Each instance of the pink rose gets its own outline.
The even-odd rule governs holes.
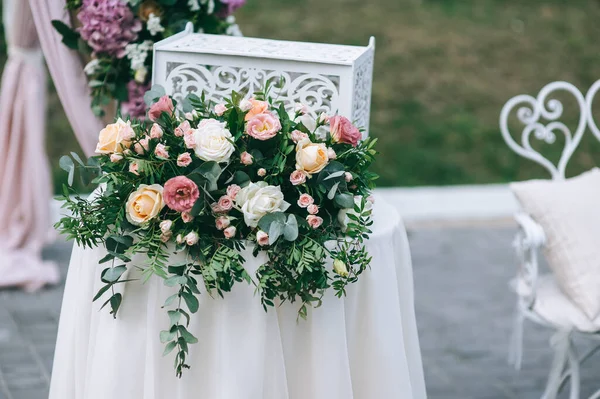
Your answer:
[[[345,177],[345,181],[348,182],[352,181],[353,179],[353,177],[351,173],[349,172],[345,172],[344,177]]]
[[[163,112],[170,114],[174,111],[174,106],[170,97],[166,95],[161,97],[158,101],[151,106],[148,112],[149,119],[152,121],[157,121],[160,117]]]
[[[182,234],[178,234],[176,237],[176,240],[177,244],[183,244],[185,241],[184,235],[183,237]]]
[[[334,148],[328,148],[327,151],[328,159],[331,160],[335,160],[337,157],[337,155],[333,149]]]
[[[253,98],[251,98],[248,100],[252,106],[249,110],[245,117],[245,120],[248,121],[256,116],[265,112],[268,110],[269,105],[268,103],[264,101],[260,101]]]
[[[192,180],[184,176],[178,176],[168,180],[164,186],[163,195],[165,204],[171,209],[180,212],[190,212],[195,203],[198,199],[200,194],[198,187]]]
[[[297,202],[298,206],[299,206],[302,208],[306,208],[314,203],[314,201],[313,197],[308,194],[304,193],[305,194],[301,194]]]
[[[138,171],[139,167],[139,164],[136,162],[132,162],[129,166],[129,172],[135,174],[135,175],[139,175]]]
[[[227,195],[233,200],[234,200],[241,189],[241,187],[235,184],[231,184],[231,185],[227,187]]]
[[[175,128],[174,133],[175,136],[180,137],[184,136],[184,134],[188,132],[191,128],[190,124],[188,120],[183,121],[178,127]]]
[[[215,203],[211,203],[211,209],[213,212],[214,213],[222,213],[223,211],[218,204],[219,203],[213,202]]]
[[[123,158],[123,156],[121,154],[117,153],[112,153],[110,156],[110,161],[114,163],[121,161]]]
[[[258,168],[257,175],[261,177],[267,176],[266,175],[267,172],[266,169],[262,168],[260,168],[259,170]]]
[[[269,237],[267,233],[261,230],[259,230],[256,235],[256,239],[258,244],[261,246],[265,246],[269,244]]]
[[[185,236],[185,240],[186,244],[190,246],[194,245],[198,242],[199,238],[198,234],[195,232],[190,232]]]
[[[216,228],[219,230],[223,230],[228,227],[230,226],[230,219],[226,216],[219,216],[215,221]]]
[[[362,137],[362,135],[358,129],[346,118],[342,116],[337,115],[330,118],[330,130],[332,139],[334,142],[338,142],[350,144],[355,147],[356,147],[359,141]]]
[[[189,223],[195,218],[188,212],[183,212],[181,213],[182,219],[182,221],[185,223]]]
[[[215,106],[214,111],[218,116],[222,116],[227,110],[227,108],[225,104],[221,103]]]
[[[180,167],[187,167],[192,161],[192,159],[189,153],[186,152],[181,154],[177,157],[177,165]]]
[[[194,149],[196,145],[196,143],[194,134],[194,130],[188,130],[184,135],[184,142],[186,146],[186,148],[190,149]]]
[[[275,137],[278,132],[281,128],[281,125],[279,119],[269,113],[265,113],[254,116],[247,124],[246,127],[246,133],[250,136],[258,140],[264,141]]]
[[[161,230],[162,233],[166,233],[170,231],[171,231],[173,223],[172,221],[167,219],[160,222],[159,226]]]
[[[168,242],[172,237],[172,233],[171,231],[167,231],[169,232],[162,233],[160,237],[161,241],[164,243]]]
[[[226,239],[228,239],[233,238],[236,234],[236,227],[234,226],[228,226],[224,231],[224,235]]]
[[[220,209],[222,212],[226,212],[232,209],[233,205],[233,200],[227,195],[223,195],[225,196],[220,197],[217,204]]]
[[[310,214],[312,215],[308,215],[306,219],[308,223],[311,228],[316,229],[322,225],[323,221],[323,220],[321,217],[317,216]]]
[[[305,139],[307,139],[309,138],[307,134],[303,132],[298,130],[294,130],[291,134],[292,141],[295,143],[297,143]]]
[[[312,215],[316,215],[319,211],[318,205],[312,204],[307,207],[307,209],[308,213]]]
[[[247,165],[251,165],[253,162],[253,158],[251,154],[245,151],[240,155],[240,160],[242,164]]]
[[[148,151],[149,147],[149,141],[150,137],[146,136],[145,137],[139,140],[134,146],[134,148],[135,152],[141,155]]]
[[[169,159],[169,154],[167,148],[164,144],[160,143],[162,144],[157,144],[157,145],[154,152],[156,156],[160,159],[164,159],[165,160]]]
[[[163,131],[161,127],[157,124],[155,122],[152,126],[150,133],[150,137],[153,139],[158,139],[162,137],[163,135]]]
[[[295,170],[290,176],[290,180],[293,185],[297,185],[304,184],[306,181],[307,173],[302,170]]]

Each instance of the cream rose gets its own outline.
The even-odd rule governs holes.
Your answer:
[[[346,208],[340,210],[338,214],[338,223],[340,224],[342,232],[346,232],[349,224],[351,220],[348,216],[348,214],[358,215],[353,208]],[[362,196],[354,196],[354,204],[360,206],[362,200]],[[365,211],[370,211],[373,207],[373,203],[367,200],[365,206]]]
[[[309,174],[319,173],[329,162],[327,146],[323,144],[312,143],[309,139],[299,141],[296,147],[296,169],[303,170]]]
[[[241,189],[237,195],[235,200],[236,204],[241,210],[244,216],[244,220],[247,226],[252,227],[256,227],[260,219],[266,214],[276,212],[284,212],[289,208],[290,204],[285,201],[283,195],[279,186],[269,186],[265,181],[255,183],[251,183],[246,187]]]
[[[219,163],[228,162],[235,149],[234,145],[232,144],[233,138],[230,131],[225,128],[225,123],[213,119],[209,119],[203,121],[193,132],[194,144],[193,148],[197,156],[204,161],[214,161]]]
[[[99,140],[96,149],[96,153],[102,154],[121,153],[131,146],[131,141],[135,134],[131,126],[129,121],[125,122],[120,117],[115,123],[107,125],[107,126],[99,132]]]
[[[141,184],[135,192],[131,193],[126,204],[126,216],[128,221],[135,225],[141,225],[156,217],[165,205],[163,199],[163,187],[157,184],[149,185]]]

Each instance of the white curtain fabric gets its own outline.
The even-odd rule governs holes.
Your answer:
[[[59,277],[56,265],[50,262],[42,262],[41,250],[48,237],[49,229],[49,201],[51,197],[50,173],[44,145],[46,101],[46,77],[42,55],[28,2],[19,0],[3,0],[3,16],[9,56],[3,72],[0,93],[0,175],[0,262],[0,286],[21,286],[28,290],[35,290],[48,283],[56,283]]]
[[[158,338],[159,331],[168,328],[166,309],[161,309],[164,301],[173,291],[155,277],[144,285],[138,280],[120,286],[124,293],[124,301],[116,321],[105,309],[98,311],[102,301],[92,304],[91,299],[100,286],[99,272],[106,266],[96,264],[104,254],[102,250],[74,249],[65,289],[49,399],[95,399],[118,398],[155,399],[202,399],[425,399],[426,395],[414,312],[412,269],[408,242],[401,220],[393,208],[379,201],[375,207],[375,232],[368,245],[373,258],[372,268],[363,275],[358,283],[350,287],[346,298],[339,299],[330,294],[321,307],[309,312],[308,320],[297,321],[297,306],[289,303],[265,313],[251,286],[240,284],[223,299],[201,295],[199,312],[193,316],[190,330],[200,341],[190,347],[189,369],[181,379],[175,378],[173,366],[174,353],[162,358],[163,347]],[[247,271],[252,273],[265,259],[254,259],[248,249],[245,254]],[[134,270],[129,277],[140,277]]]

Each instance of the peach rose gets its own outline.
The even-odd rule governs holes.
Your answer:
[[[307,207],[307,209],[308,213],[312,215],[316,215],[319,211],[319,209],[317,205],[316,204],[312,204]]]
[[[149,119],[154,122],[154,121],[158,120],[163,112],[170,114],[174,111],[174,106],[170,97],[166,95],[161,97],[158,101],[151,106],[148,112]]]
[[[291,173],[290,178],[291,183],[294,185],[300,185],[305,183],[307,175],[305,171],[301,170],[295,170],[295,171]]]
[[[245,117],[245,120],[248,121],[256,116],[265,112],[268,110],[269,105],[268,103],[264,101],[260,101],[253,98],[251,98],[248,100],[252,106],[249,110]]]
[[[246,134],[258,140],[264,141],[275,137],[281,128],[281,124],[278,118],[269,113],[264,113],[255,116],[247,123],[246,128]]]
[[[253,158],[251,154],[245,151],[240,155],[240,160],[242,164],[247,165],[247,166],[252,164],[253,162]]]
[[[191,155],[188,153],[187,152],[180,154],[177,158],[177,165],[180,167],[187,167],[192,161]]]
[[[325,144],[320,144],[312,143],[309,139],[304,139],[299,142],[296,147],[296,169],[303,170],[309,174],[314,174],[319,172],[327,165],[329,160],[327,152],[327,148]]]
[[[236,233],[236,227],[234,226],[228,226],[224,231],[224,235],[226,239],[229,239],[235,237]]]
[[[162,137],[163,135],[163,131],[161,127],[157,124],[155,122],[152,126],[150,133],[150,137],[154,139],[158,139]]]
[[[306,219],[308,223],[311,228],[316,229],[322,225],[323,221],[323,220],[321,217],[313,215],[308,215]]]
[[[302,208],[306,208],[314,203],[314,201],[313,197],[308,194],[304,193],[302,194],[301,194],[297,202],[298,206],[300,206]]]
[[[219,230],[223,230],[228,227],[230,226],[230,221],[229,217],[225,216],[219,216],[215,221],[216,228]]]
[[[269,244],[269,237],[267,233],[261,230],[259,230],[256,235],[256,239],[258,244],[261,246],[265,246]]]
[[[135,192],[131,193],[126,204],[126,216],[128,221],[133,224],[138,226],[146,223],[150,220],[156,217],[165,205],[163,198],[163,187],[157,184],[149,185],[141,184]]]
[[[125,122],[120,117],[116,122],[108,125],[99,132],[99,140],[96,149],[96,153],[101,154],[122,153],[123,151],[131,146],[131,142],[135,135],[133,130],[129,121]]]

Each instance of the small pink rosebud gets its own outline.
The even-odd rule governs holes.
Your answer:
[[[306,182],[307,174],[305,171],[301,170],[296,170],[290,174],[290,182],[294,185],[300,185],[305,183]]]
[[[195,232],[191,232],[186,235],[185,240],[186,244],[190,246],[194,245],[198,242],[199,238],[198,234]]]
[[[182,234],[178,234],[176,237],[176,243],[179,244],[183,244],[185,241],[185,239]]]
[[[307,218],[306,217],[308,223],[311,228],[316,229],[322,225],[323,221],[323,220],[321,217],[313,215],[308,215]]]
[[[337,155],[333,149],[334,148],[329,147],[327,150],[328,159],[331,160],[335,160],[337,157]]]
[[[314,203],[314,201],[313,197],[308,194],[304,193],[305,194],[301,194],[297,202],[298,206],[299,206],[302,208],[306,208]]]
[[[231,221],[229,217],[225,216],[219,216],[215,221],[215,225],[218,230],[223,230],[230,226]]]
[[[194,129],[191,129],[184,133],[184,141],[186,148],[191,149],[195,148],[196,144],[194,133]]]
[[[316,215],[319,211],[319,209],[317,205],[316,204],[312,204],[307,207],[307,209],[308,213],[312,215]]]
[[[185,153],[180,154],[177,159],[177,165],[180,167],[186,167],[191,164],[192,160],[191,156],[189,153],[185,152]]]
[[[236,227],[234,226],[228,226],[224,231],[224,235],[226,239],[229,239],[235,237],[236,233]]]
[[[194,218],[189,212],[182,212],[181,214],[183,222],[186,223],[190,223]]]
[[[222,211],[226,212],[232,209],[233,205],[233,201],[230,196],[225,195],[221,197],[220,197],[217,204],[221,210]]]
[[[150,137],[153,139],[158,139],[162,137],[163,135],[163,131],[161,127],[157,124],[155,122],[152,126],[150,133]]]
[[[167,148],[164,144],[160,143],[161,144],[157,144],[157,145],[154,152],[158,159],[168,160],[169,158],[169,154]]]
[[[185,118],[190,121],[193,121],[194,117],[192,113],[193,112],[189,112],[184,114]]]
[[[269,237],[267,233],[261,230],[259,230],[256,235],[256,239],[258,244],[261,246],[265,246],[269,244]]]
[[[328,124],[330,120],[330,116],[324,113],[321,113],[319,116],[318,120],[319,124]]]
[[[242,154],[241,152],[240,159],[241,163],[245,165],[251,165],[253,162],[253,158],[251,154],[245,151]]]
[[[257,175],[261,177],[262,177],[266,176],[267,172],[266,169],[262,168],[260,168],[259,170],[258,168]]]
[[[349,172],[345,172],[344,177],[345,177],[345,181],[348,182],[352,181],[353,179],[353,175]]]
[[[225,104],[221,103],[215,106],[214,111],[218,116],[222,116],[227,110],[227,108]]]
[[[215,203],[211,203],[211,209],[213,213],[222,213],[223,211],[220,207],[218,203],[214,202]]]
[[[134,149],[137,154],[144,154],[149,148],[149,138],[150,137],[146,136],[145,137],[139,140],[139,142],[134,145]]]
[[[139,164],[136,162],[132,162],[129,166],[129,172],[135,174],[135,175],[139,175],[138,168],[139,170]]]
[[[297,143],[305,139],[308,139],[308,135],[307,134],[303,132],[298,130],[294,130],[291,134],[291,138],[294,143]]]
[[[189,121],[185,120],[185,121],[181,123],[178,127],[175,128],[174,132],[175,136],[180,137],[181,137],[191,129],[191,127]]]
[[[251,110],[253,107],[253,103],[247,99],[243,99],[240,103],[239,106],[240,110],[244,112]]]
[[[160,222],[159,226],[161,230],[162,233],[166,233],[170,231],[172,227],[173,223],[172,221],[167,219]]]
[[[228,186],[226,191],[228,196],[233,200],[234,200],[241,189],[241,187],[235,184],[232,184]]]
[[[306,114],[310,111],[309,110],[308,106],[302,103],[296,103],[294,109],[296,113],[305,114]]]
[[[169,232],[162,233],[160,237],[160,238],[163,243],[167,243],[172,237],[172,233],[171,231],[167,231]]]
[[[116,163],[122,160],[123,158],[122,154],[114,153],[110,155],[110,161],[114,163]]]

